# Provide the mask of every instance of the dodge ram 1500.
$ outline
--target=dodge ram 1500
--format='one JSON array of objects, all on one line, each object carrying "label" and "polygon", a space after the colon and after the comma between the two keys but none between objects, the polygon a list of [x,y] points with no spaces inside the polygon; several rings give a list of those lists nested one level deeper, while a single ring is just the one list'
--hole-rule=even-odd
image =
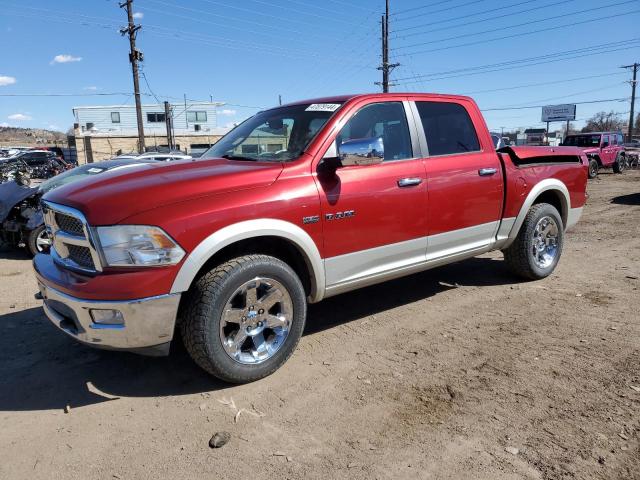
[{"label": "dodge ram 1500", "polygon": [[150,165],[146,168],[116,171],[55,189],[43,197],[46,224],[52,239],[51,255],[36,255],[34,265],[45,312],[54,325],[80,342],[97,347],[167,355],[170,343],[178,331],[190,355],[206,371],[228,382],[247,382],[261,378],[277,370],[293,353],[305,326],[307,303],[494,250],[501,250],[512,272],[527,279],[542,279],[553,272],[560,258],[567,229],[577,222],[586,200],[588,158],[575,147],[505,147],[497,152],[479,109],[471,98],[447,95],[394,93],[331,97],[298,102],[257,113],[222,138],[200,159]]}]

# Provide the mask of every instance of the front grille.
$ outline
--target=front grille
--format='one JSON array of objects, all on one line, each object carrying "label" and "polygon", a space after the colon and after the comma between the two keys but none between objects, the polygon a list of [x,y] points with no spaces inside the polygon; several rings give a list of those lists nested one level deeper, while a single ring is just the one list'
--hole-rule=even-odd
[{"label": "front grille", "polygon": [[67,257],[81,267],[94,270],[95,268],[90,249],[87,247],[68,244],[66,246],[69,252],[69,256]]},{"label": "front grille", "polygon": [[59,229],[67,233],[79,236],[84,236],[84,230],[82,222],[78,219],[69,215],[64,214],[56,211],[55,216],[55,221]]}]

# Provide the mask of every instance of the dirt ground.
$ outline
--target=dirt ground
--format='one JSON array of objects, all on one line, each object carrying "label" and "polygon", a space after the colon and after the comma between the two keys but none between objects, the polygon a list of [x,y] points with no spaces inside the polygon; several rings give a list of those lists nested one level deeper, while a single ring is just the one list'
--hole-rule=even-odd
[{"label": "dirt ground", "polygon": [[[0,479],[29,479],[300,478],[399,479],[640,479],[640,170],[617,175],[605,172],[589,184],[590,198],[581,221],[568,235],[557,273],[542,281],[523,283],[508,274],[499,252],[334,298],[311,307],[306,333],[292,359],[271,377],[246,386],[228,386],[206,376],[180,351],[162,360],[94,350],[76,344],[49,325],[33,295],[36,289],[29,261],[16,251],[0,251]],[[218,430],[231,433],[231,442],[219,449],[209,449],[208,440]]]}]

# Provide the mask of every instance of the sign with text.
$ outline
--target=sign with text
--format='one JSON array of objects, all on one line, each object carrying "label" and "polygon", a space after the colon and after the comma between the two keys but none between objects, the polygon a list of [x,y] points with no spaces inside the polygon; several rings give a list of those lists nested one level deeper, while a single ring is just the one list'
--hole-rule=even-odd
[{"label": "sign with text", "polygon": [[566,104],[564,105],[558,105],[548,106],[542,107],[542,122],[551,122],[558,121],[575,120],[576,114],[576,104]]}]

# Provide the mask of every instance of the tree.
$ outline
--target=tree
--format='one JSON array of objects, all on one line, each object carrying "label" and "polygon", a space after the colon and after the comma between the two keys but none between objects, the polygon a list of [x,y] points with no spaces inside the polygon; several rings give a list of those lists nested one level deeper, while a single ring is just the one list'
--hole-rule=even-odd
[{"label": "tree", "polygon": [[612,111],[608,112],[599,112],[587,120],[586,126],[582,129],[582,132],[613,131],[621,130],[624,125],[624,121],[620,118],[618,113]]}]

